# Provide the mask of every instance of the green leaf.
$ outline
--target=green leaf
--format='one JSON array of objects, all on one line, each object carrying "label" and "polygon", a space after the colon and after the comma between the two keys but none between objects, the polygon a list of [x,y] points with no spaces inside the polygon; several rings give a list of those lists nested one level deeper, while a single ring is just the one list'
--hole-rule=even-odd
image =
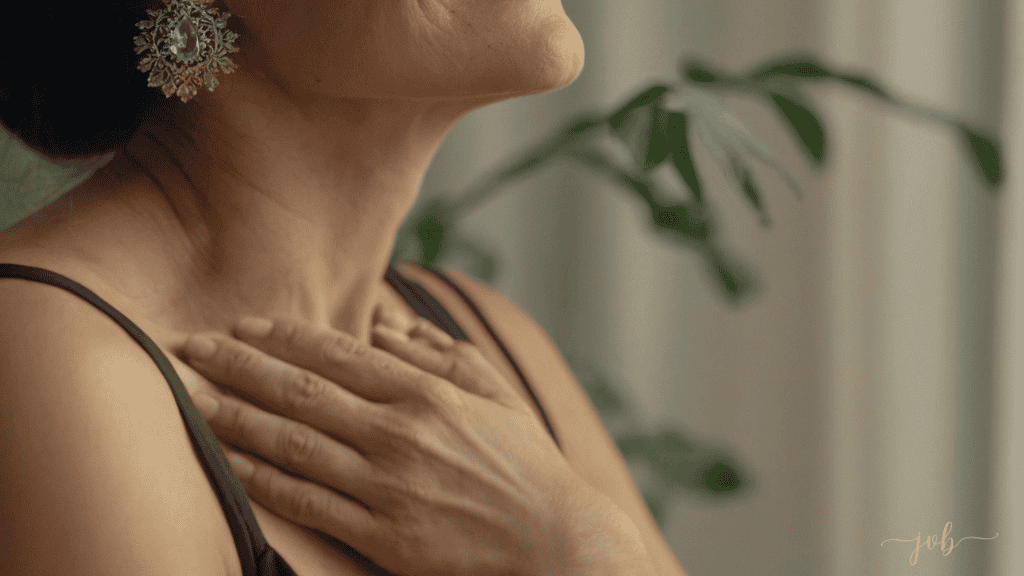
[{"label": "green leaf", "polygon": [[670,150],[674,166],[682,179],[690,189],[694,199],[698,202],[702,200],[702,193],[700,183],[689,148],[687,132],[687,112],[668,112],[665,128],[666,132],[666,144]]},{"label": "green leaf", "polygon": [[760,69],[748,74],[747,78],[754,80],[762,80],[776,76],[784,76],[798,78],[811,78],[830,77],[834,75],[820,65],[813,56],[796,55],[798,56],[786,56],[764,66]]},{"label": "green leaf", "polygon": [[649,180],[643,177],[635,177],[618,167],[606,157],[603,152],[587,145],[580,145],[569,151],[565,152],[564,156],[580,163],[611,178],[626,187],[631,188],[649,205],[655,202]]},{"label": "green leaf", "polygon": [[603,117],[595,114],[585,113],[575,116],[568,121],[554,135],[531,147],[521,155],[519,160],[499,173],[495,178],[495,183],[499,184],[525,175],[547,165],[558,156],[559,151],[570,146],[577,140],[585,135],[593,132],[607,122]]},{"label": "green leaf", "polygon": [[649,106],[632,111],[612,129],[611,134],[625,148],[632,163],[631,169],[639,169],[643,158],[645,158],[648,145],[646,133],[650,123]]},{"label": "green leaf", "polygon": [[704,216],[704,210],[699,203],[694,202],[690,205],[685,204],[663,207],[657,207],[652,210],[652,218],[655,226],[679,233],[688,238],[701,242],[707,241],[711,232],[711,224]]},{"label": "green leaf", "polygon": [[650,119],[647,130],[646,146],[644,152],[644,162],[642,167],[643,171],[648,172],[654,169],[667,159],[670,153],[671,149],[666,133],[667,113],[656,101],[650,108]]},{"label": "green leaf", "polygon": [[612,131],[612,135],[624,144],[634,162],[634,169],[644,172],[649,172],[659,165],[668,157],[669,151],[665,134],[665,111],[654,101],[632,111]]},{"label": "green leaf", "polygon": [[719,81],[718,75],[710,71],[707,65],[695,59],[686,59],[680,65],[679,70],[681,79],[697,83],[705,83],[709,84]]},{"label": "green leaf", "polygon": [[705,83],[712,83],[717,82],[718,78],[713,74],[705,70],[697,68],[692,68],[687,71],[687,77],[694,82]]},{"label": "green leaf", "polygon": [[744,484],[736,470],[724,459],[713,458],[706,461],[699,474],[699,483],[706,489],[713,492],[729,492],[738,490],[742,488]]},{"label": "green leaf", "polygon": [[734,306],[760,289],[760,282],[738,262],[722,254],[719,250],[712,245],[705,255],[707,265],[712,276],[719,284],[728,300],[727,301]]},{"label": "green leaf", "polygon": [[820,123],[815,114],[810,111],[808,103],[798,103],[795,99],[773,92],[769,92],[770,99],[774,103],[778,110],[793,128],[801,140],[812,161],[820,168],[825,160],[826,137]]},{"label": "green leaf", "polygon": [[[718,497],[745,490],[749,482],[727,454],[720,450],[702,446],[686,438],[679,430],[665,428],[656,433],[624,433],[616,436],[615,441],[624,458],[643,461],[667,484],[676,488],[703,493],[708,496]],[[646,486],[641,489],[650,508],[653,502],[657,505],[661,504],[663,491],[650,489]]]},{"label": "green leaf", "polygon": [[439,256],[444,237],[444,225],[435,217],[431,216],[427,216],[416,226],[417,234],[422,246],[422,262],[428,265],[432,265]]},{"label": "green leaf", "polygon": [[603,172],[607,172],[614,168],[614,165],[606,158],[602,152],[589,146],[580,146],[565,154],[566,156],[575,160],[595,170]]},{"label": "green leaf", "polygon": [[719,494],[741,490],[746,484],[741,475],[728,457],[720,451],[697,445],[683,436],[679,431],[672,429],[663,429],[655,434],[624,434],[616,439],[620,450],[624,457],[637,458],[647,462],[660,478],[672,485],[683,488]]},{"label": "green leaf", "polygon": [[624,457],[643,456],[650,451],[655,449],[655,445],[653,437],[645,433],[623,433],[615,437],[616,445]]},{"label": "green leaf", "polygon": [[671,89],[667,86],[663,85],[654,85],[635,96],[624,106],[609,117],[608,122],[616,131],[631,113],[638,108],[645,106],[655,101]]},{"label": "green leaf", "polygon": [[780,58],[747,75],[747,78],[754,80],[764,80],[772,77],[781,76],[792,78],[834,78],[871,93],[877,97],[891,102],[895,100],[884,90],[865,76],[861,75],[842,74],[830,71],[818,63],[816,58],[812,55],[794,55]]},{"label": "green leaf", "polygon": [[620,170],[614,170],[614,175],[621,184],[633,190],[639,197],[650,205],[654,200],[653,192],[651,191],[652,185],[646,178],[636,178]]},{"label": "green leaf", "polygon": [[542,167],[548,162],[550,156],[538,153],[528,156],[510,167],[502,171],[497,177],[497,181],[505,181],[524,176],[525,174]]},{"label": "green leaf", "polygon": [[973,153],[975,164],[981,171],[994,192],[1001,180],[1001,155],[997,144],[959,123],[955,126],[960,130],[962,141]]},{"label": "green leaf", "polygon": [[433,265],[435,260],[443,259],[452,246],[445,242],[445,230],[453,227],[454,220],[457,215],[454,203],[446,197],[435,197],[426,202],[423,208],[420,212],[421,216],[415,228],[416,235],[421,244],[422,256],[421,262],[429,266]]},{"label": "green leaf", "polygon": [[577,117],[567,123],[568,127],[563,130],[563,132],[567,138],[576,138],[605,124],[607,120],[599,116],[592,114],[585,114]]},{"label": "green leaf", "polygon": [[577,117],[566,123],[560,130],[556,131],[555,135],[548,148],[550,153],[557,154],[573,147],[585,136],[595,133],[599,129],[607,125],[607,119],[591,114],[586,114]]},{"label": "green leaf", "polygon": [[699,134],[717,160],[725,173],[729,174],[728,153],[738,153],[741,149],[745,149],[773,167],[788,181],[798,198],[802,198],[802,191],[791,173],[778,159],[770,148],[754,137],[739,119],[716,97],[707,90],[692,86],[686,86],[666,98],[666,106],[673,110],[689,110],[696,116]]},{"label": "green leaf", "polygon": [[761,216],[760,224],[767,229],[772,227],[772,221],[765,208],[760,197],[760,194],[752,178],[751,172],[748,166],[735,154],[730,154],[729,158],[732,169],[733,178],[739,183],[743,190],[745,195]]},{"label": "green leaf", "polygon": [[653,469],[665,480],[680,485],[692,486],[696,484],[698,467],[703,460],[704,451],[685,438],[676,430],[665,430],[651,438],[649,448],[645,454]]},{"label": "green leaf", "polygon": [[895,102],[894,98],[872,81],[865,76],[842,75],[836,74],[835,78],[847,83],[858,88],[866,91],[884,100],[891,102]]}]

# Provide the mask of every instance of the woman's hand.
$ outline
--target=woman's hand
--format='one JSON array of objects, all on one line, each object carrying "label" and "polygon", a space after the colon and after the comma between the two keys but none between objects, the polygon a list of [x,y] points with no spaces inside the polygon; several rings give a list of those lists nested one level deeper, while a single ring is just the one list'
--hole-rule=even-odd
[{"label": "woman's hand", "polygon": [[211,334],[215,347],[208,359],[200,361],[186,350],[190,364],[206,377],[240,395],[215,397],[219,407],[206,421],[219,438],[267,461],[224,448],[232,460],[240,456],[254,468],[249,474],[234,463],[248,495],[284,518],[333,536],[392,573],[408,576],[542,574],[558,572],[575,552],[576,521],[607,522],[611,528],[621,517],[611,501],[588,486],[568,464],[548,433],[524,402],[471,343],[455,340],[426,321],[416,328],[411,340],[402,333],[378,325],[372,334],[376,348],[367,347],[343,332],[315,328],[295,321],[278,319],[264,338],[237,334],[242,341]]}]

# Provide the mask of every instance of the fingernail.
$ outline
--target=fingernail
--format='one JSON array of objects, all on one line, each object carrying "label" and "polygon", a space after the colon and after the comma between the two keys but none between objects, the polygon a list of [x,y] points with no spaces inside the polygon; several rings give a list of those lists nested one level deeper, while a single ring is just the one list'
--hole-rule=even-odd
[{"label": "fingernail", "polygon": [[273,324],[270,320],[256,317],[244,317],[236,324],[236,333],[239,337],[246,338],[262,338],[268,335],[272,328]]},{"label": "fingernail", "polygon": [[200,391],[195,391],[191,396],[192,402],[203,416],[208,419],[219,409],[219,402],[210,395]]},{"label": "fingernail", "polygon": [[229,453],[225,455],[233,469],[242,481],[246,481],[252,474],[254,470],[254,467],[252,463],[240,456],[234,453]]},{"label": "fingernail", "polygon": [[198,359],[204,359],[212,356],[217,346],[212,339],[206,336],[195,335],[191,335],[185,345],[185,353],[189,358]]}]

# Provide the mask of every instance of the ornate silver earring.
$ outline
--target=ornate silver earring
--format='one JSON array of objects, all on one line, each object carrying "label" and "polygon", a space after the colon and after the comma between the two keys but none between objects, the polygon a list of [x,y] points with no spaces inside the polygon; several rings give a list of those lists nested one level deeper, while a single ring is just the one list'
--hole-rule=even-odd
[{"label": "ornate silver earring", "polygon": [[152,19],[140,21],[135,25],[144,32],[134,38],[136,55],[149,49],[149,53],[140,59],[138,69],[143,72],[149,71],[148,86],[161,88],[168,99],[173,93],[186,103],[197,94],[197,90],[204,84],[212,92],[219,82],[215,76],[217,72],[231,73],[236,67],[227,54],[239,51],[233,44],[239,34],[226,29],[226,21],[231,15],[228,11],[218,17],[219,9],[207,7],[213,0],[162,0],[166,6],[163,10],[146,9]]}]

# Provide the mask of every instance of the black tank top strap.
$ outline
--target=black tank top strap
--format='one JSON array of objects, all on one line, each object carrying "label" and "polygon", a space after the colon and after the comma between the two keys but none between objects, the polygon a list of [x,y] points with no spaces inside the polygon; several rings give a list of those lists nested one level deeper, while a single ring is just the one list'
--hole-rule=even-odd
[{"label": "black tank top strap", "polygon": [[[295,576],[295,572],[281,556],[268,543],[257,522],[243,487],[230,467],[215,435],[198,412],[179,377],[168,359],[156,344],[134,323],[89,289],[62,275],[42,268],[0,262],[0,277],[16,278],[49,284],[74,293],[111,317],[151,356],[170,386],[194,447],[200,456],[199,460],[212,484],[223,509],[239,555],[242,571],[245,576]],[[417,312],[458,340],[470,341],[468,337],[442,305],[417,283],[400,275],[394,268],[389,266],[385,277]],[[558,441],[547,417],[519,367],[493,329],[470,298],[442,272],[428,267],[424,267],[452,287],[476,314],[507,357],[538,407],[553,438]]]},{"label": "black tank top strap", "polygon": [[430,320],[433,324],[447,333],[454,339],[458,340],[469,341],[468,337],[443,306],[421,286],[416,282],[401,275],[390,265],[385,275],[386,280],[394,287],[420,316]]},{"label": "black tank top strap", "polygon": [[198,412],[184,386],[170,362],[157,345],[134,323],[89,289],[66,277],[43,268],[5,263],[0,265],[0,277],[16,278],[50,284],[76,294],[111,317],[151,356],[170,385],[193,446],[200,455],[199,459],[216,492],[231,530],[239,556],[243,574],[247,576],[293,576],[295,571],[268,545],[245,495],[244,488],[230,467],[215,435]]}]

